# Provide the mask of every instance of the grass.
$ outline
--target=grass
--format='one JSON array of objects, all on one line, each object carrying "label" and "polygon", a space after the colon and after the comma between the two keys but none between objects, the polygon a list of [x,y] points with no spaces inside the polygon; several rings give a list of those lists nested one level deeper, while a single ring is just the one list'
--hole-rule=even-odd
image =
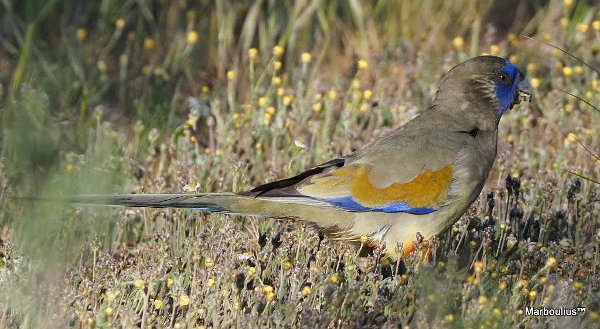
[{"label": "grass", "polygon": [[[583,2],[549,1],[512,23],[507,12],[508,31],[488,26],[495,9],[491,1],[363,2],[274,1],[173,3],[168,7],[152,1],[35,1],[1,2],[0,110],[1,114],[0,217],[0,327],[108,327],[307,327],[526,328],[545,327],[592,328],[600,321],[600,252],[599,112],[585,103],[599,104],[598,51],[600,47],[599,9]],[[349,152],[415,116],[430,103],[440,77],[456,63],[484,52],[507,57],[528,73],[534,92],[534,102],[507,114],[500,124],[498,159],[478,202],[450,230],[420,245],[408,259],[381,258],[381,249],[361,258],[357,246],[334,242],[303,223],[206,214],[190,210],[113,209],[16,200],[13,196],[132,192],[241,191]],[[526,306],[557,308],[583,306],[587,309],[576,317],[526,316]],[[588,66],[542,42],[560,46],[592,66]],[[431,262],[423,261],[428,244],[433,251]]]}]

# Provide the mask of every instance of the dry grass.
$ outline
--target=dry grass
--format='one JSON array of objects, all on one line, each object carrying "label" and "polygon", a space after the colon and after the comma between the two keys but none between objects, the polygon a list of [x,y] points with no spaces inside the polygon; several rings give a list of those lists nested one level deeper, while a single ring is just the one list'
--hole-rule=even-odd
[{"label": "dry grass", "polygon": [[[393,1],[284,1],[222,2],[184,6],[182,1],[167,7],[147,1],[105,1],[90,4],[27,1],[14,5],[2,3],[0,75],[1,119],[0,204],[0,327],[176,327],[181,328],[260,327],[571,328],[595,327],[600,319],[600,215],[600,183],[600,154],[599,112],[585,103],[600,104],[598,72],[541,42],[546,41],[567,49],[593,67],[599,67],[600,27],[598,8],[568,1],[552,1],[509,25],[518,35],[489,25],[495,10],[491,2]],[[332,242],[303,223],[205,214],[190,210],[111,209],[15,200],[12,196],[131,192],[238,191],[291,174],[340,154],[348,153],[371,139],[407,121],[428,105],[441,75],[458,62],[484,52],[511,58],[532,80],[535,102],[507,114],[500,124],[499,157],[479,201],[449,230],[430,243],[433,262],[424,262],[425,244],[405,260],[380,258],[380,249],[363,258],[355,246]],[[525,316],[524,307],[586,307],[586,311],[575,317]]]}]

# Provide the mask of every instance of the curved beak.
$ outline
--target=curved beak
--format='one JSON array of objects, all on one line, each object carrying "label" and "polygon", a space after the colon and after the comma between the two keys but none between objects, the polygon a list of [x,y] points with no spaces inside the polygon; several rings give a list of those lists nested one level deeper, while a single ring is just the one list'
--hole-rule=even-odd
[{"label": "curved beak", "polygon": [[524,101],[531,102],[532,98],[531,86],[529,80],[524,77],[519,81],[519,82],[517,86],[519,101]]}]

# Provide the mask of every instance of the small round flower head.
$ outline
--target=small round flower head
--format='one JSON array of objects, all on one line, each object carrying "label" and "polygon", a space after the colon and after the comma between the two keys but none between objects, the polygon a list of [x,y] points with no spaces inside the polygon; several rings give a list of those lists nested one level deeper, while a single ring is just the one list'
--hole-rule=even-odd
[{"label": "small round flower head", "polygon": [[140,289],[144,288],[145,284],[144,280],[140,279],[136,279],[135,281],[134,279],[134,286],[139,289]]},{"label": "small round flower head", "polygon": [[359,70],[364,70],[368,68],[368,62],[366,60],[362,59],[361,59],[357,62],[357,66]]},{"label": "small round flower head", "polygon": [[452,41],[453,46],[457,49],[456,50],[462,51],[465,43],[463,38],[459,36],[456,36]]},{"label": "small round flower head", "polygon": [[365,244],[367,243],[369,239],[368,240],[368,236],[364,235],[363,234],[360,238],[360,240],[361,244]]},{"label": "small round flower head", "polygon": [[576,27],[577,31],[578,31],[582,33],[586,33],[588,30],[588,25],[580,23],[579,25],[578,23]]},{"label": "small round flower head", "polygon": [[262,290],[265,295],[271,293],[275,292],[273,287],[269,285],[266,285],[262,287]]},{"label": "small round flower head", "polygon": [[309,295],[312,293],[312,288],[310,286],[306,285],[302,288],[302,293],[304,296],[308,296]]},{"label": "small round flower head", "polygon": [[540,79],[538,78],[531,78],[530,80],[530,84],[533,89],[536,90],[539,88],[540,84]]},{"label": "small round flower head", "polygon": [[301,139],[295,139],[294,142],[296,147],[303,149],[306,149],[307,147],[306,143]]},{"label": "small round flower head", "polygon": [[248,56],[251,60],[255,60],[257,58],[258,54],[258,49],[256,48],[251,48],[249,49],[248,50]]},{"label": "small round flower head", "polygon": [[118,18],[115,22],[115,26],[118,30],[122,30],[125,26],[126,23],[124,19],[122,18]]},{"label": "small round flower head", "polygon": [[337,91],[332,89],[328,92],[328,96],[330,100],[334,100],[337,99],[338,94]]},{"label": "small round flower head", "polygon": [[287,106],[291,104],[294,98],[292,97],[294,96],[288,95],[286,96],[284,96],[282,100],[283,105]]},{"label": "small round flower head", "polygon": [[279,57],[283,55],[284,51],[284,48],[280,46],[274,46],[273,49],[273,54],[275,57]]},{"label": "small round flower head", "polygon": [[227,78],[230,82],[231,81],[235,80],[236,76],[236,72],[233,70],[229,70],[227,73]]},{"label": "small round flower head", "polygon": [[78,28],[76,32],[77,38],[79,41],[82,41],[86,39],[87,35],[87,30],[82,28]]},{"label": "small round flower head", "polygon": [[339,276],[336,274],[334,274],[329,277],[328,282],[332,284],[336,284],[339,283]]},{"label": "small round flower head", "polygon": [[533,302],[537,297],[537,291],[533,290],[531,290],[528,295],[529,299],[529,300]]},{"label": "small round flower head", "polygon": [[490,46],[490,54],[494,56],[495,56],[499,55],[500,51],[500,47],[499,46],[494,44]]},{"label": "small round flower head", "polygon": [[115,299],[117,294],[114,292],[110,290],[106,292],[106,300],[109,302],[113,302]]},{"label": "small round flower head", "polygon": [[302,63],[307,64],[311,62],[312,56],[310,53],[306,52],[305,52],[301,54],[301,59]]},{"label": "small round flower head", "polygon": [[145,50],[150,50],[154,49],[155,45],[155,43],[153,39],[151,38],[146,38],[144,41],[143,46]]},{"label": "small round flower head", "polygon": [[263,96],[258,99],[258,105],[261,107],[263,107],[269,104],[269,100],[268,98]]},{"label": "small round flower head", "polygon": [[198,32],[194,31],[189,31],[187,35],[187,43],[191,45],[192,45],[196,44],[199,38],[199,36]]},{"label": "small round flower head", "polygon": [[275,293],[271,292],[265,295],[267,302],[272,302],[275,298],[276,297]]},{"label": "small round flower head", "polygon": [[557,261],[555,257],[550,257],[547,259],[546,266],[547,266],[551,268],[556,268],[557,266]]},{"label": "small round flower head", "polygon": [[179,305],[183,307],[189,305],[191,299],[190,298],[188,295],[185,294],[181,296],[179,300]]}]

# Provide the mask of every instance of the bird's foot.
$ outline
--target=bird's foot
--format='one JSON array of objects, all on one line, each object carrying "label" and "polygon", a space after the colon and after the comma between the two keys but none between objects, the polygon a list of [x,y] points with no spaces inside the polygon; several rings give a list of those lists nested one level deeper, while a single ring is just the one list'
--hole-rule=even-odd
[{"label": "bird's foot", "polygon": [[406,259],[408,257],[413,253],[420,250],[422,251],[422,261],[427,264],[431,263],[432,253],[432,248],[428,241],[419,242],[415,241],[410,241],[403,244],[402,253],[402,259]]}]

